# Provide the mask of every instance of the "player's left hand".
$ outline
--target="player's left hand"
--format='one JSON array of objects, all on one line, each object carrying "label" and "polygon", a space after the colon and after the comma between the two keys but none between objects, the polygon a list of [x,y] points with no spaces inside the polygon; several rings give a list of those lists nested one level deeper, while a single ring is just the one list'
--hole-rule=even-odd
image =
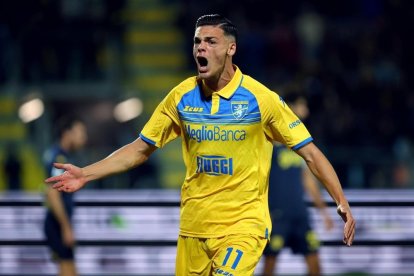
[{"label": "player's left hand", "polygon": [[341,217],[345,223],[344,230],[344,236],[343,241],[347,246],[351,246],[353,242],[355,234],[355,231],[356,223],[351,212],[349,205],[343,205],[339,204],[337,208],[337,212]]}]

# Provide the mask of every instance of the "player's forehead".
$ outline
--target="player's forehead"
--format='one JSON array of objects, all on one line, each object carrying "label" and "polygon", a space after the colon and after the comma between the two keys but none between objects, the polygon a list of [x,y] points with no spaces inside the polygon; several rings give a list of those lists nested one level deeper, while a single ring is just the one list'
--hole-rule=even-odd
[{"label": "player's forehead", "polygon": [[208,37],[214,37],[219,38],[224,37],[224,33],[223,29],[220,28],[219,25],[213,25],[215,26],[209,25],[205,25],[207,26],[201,26],[196,28],[195,32],[194,37],[200,38],[200,39]]}]

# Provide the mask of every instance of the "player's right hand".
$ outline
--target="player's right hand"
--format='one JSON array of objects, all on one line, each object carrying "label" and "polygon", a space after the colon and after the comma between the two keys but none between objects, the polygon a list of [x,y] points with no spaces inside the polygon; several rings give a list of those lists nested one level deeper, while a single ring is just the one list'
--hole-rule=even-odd
[{"label": "player's right hand", "polygon": [[66,170],[63,174],[56,176],[51,177],[45,180],[45,183],[49,184],[53,184],[52,188],[62,192],[74,192],[82,188],[86,183],[85,177],[84,177],[82,169],[78,167],[71,164],[54,163],[55,168]]}]

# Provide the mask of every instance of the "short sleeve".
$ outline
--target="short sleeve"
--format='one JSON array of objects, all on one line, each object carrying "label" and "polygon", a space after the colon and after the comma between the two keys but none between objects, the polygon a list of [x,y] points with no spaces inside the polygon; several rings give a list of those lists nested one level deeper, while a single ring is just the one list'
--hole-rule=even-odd
[{"label": "short sleeve", "polygon": [[179,136],[181,132],[180,128],[178,115],[176,106],[177,106],[175,97],[176,97],[174,90],[168,94],[155,110],[148,122],[145,125],[140,134],[141,139],[148,143],[160,148],[164,146],[169,142],[175,139]]},{"label": "short sleeve", "polygon": [[266,134],[273,140],[277,141],[286,145],[291,149],[296,150],[309,143],[314,140],[303,123],[293,112],[277,93],[269,91],[261,102],[263,113],[263,120]]}]

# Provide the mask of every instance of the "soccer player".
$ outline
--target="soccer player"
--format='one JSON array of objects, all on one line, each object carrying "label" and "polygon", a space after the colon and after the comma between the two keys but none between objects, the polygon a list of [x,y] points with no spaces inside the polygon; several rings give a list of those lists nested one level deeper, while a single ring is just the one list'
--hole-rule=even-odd
[{"label": "soccer player", "polygon": [[[60,192],[49,185],[46,189],[46,203],[47,209],[44,224],[44,231],[47,243],[52,252],[52,257],[58,264],[59,276],[72,276],[77,275],[76,265],[74,259],[74,250],[75,240],[74,233],[71,221],[74,209],[73,194]],[[70,162],[71,158],[70,154],[84,146],[87,140],[87,134],[85,124],[79,119],[72,116],[68,116],[60,119],[57,125],[58,142],[45,152],[45,164],[48,175],[53,176],[59,175],[63,172],[61,169],[53,167],[54,162],[59,162],[63,163]]]},{"label": "soccer player", "polygon": [[229,20],[219,14],[201,16],[196,23],[193,41],[193,52],[198,74],[185,80],[172,89],[156,109],[136,140],[122,147],[104,159],[82,168],[69,164],[54,164],[57,168],[66,170],[64,174],[47,179],[58,191],[73,192],[85,186],[90,181],[128,170],[145,162],[157,148],[161,148],[176,137],[181,137],[183,157],[187,169],[181,191],[180,228],[177,247],[176,266],[176,275],[252,275],[271,233],[271,222],[268,207],[268,179],[274,140],[287,145],[304,158],[311,170],[324,185],[338,205],[338,210],[345,223],[343,241],[350,246],[354,238],[355,222],[348,203],[336,174],[330,163],[315,145],[304,125],[277,95],[251,77],[246,75],[232,62],[237,46],[237,29]]},{"label": "soccer player", "polygon": [[[311,229],[307,207],[304,197],[304,189],[308,192],[316,207],[320,210],[326,230],[330,230],[333,226],[333,222],[326,209],[326,205],[321,196],[318,185],[315,179],[301,157],[293,151],[279,143],[275,143],[272,159],[272,163],[269,181],[269,205],[273,228],[269,243],[264,250],[264,266],[263,275],[266,276],[274,275],[276,265],[277,257],[283,247],[289,247],[293,253],[301,254],[305,259],[309,275],[315,276],[320,275],[320,263],[318,253],[320,243],[315,233]],[[296,93],[291,93],[284,99],[286,103],[299,118],[303,120],[307,117],[309,112],[306,99]]]}]

